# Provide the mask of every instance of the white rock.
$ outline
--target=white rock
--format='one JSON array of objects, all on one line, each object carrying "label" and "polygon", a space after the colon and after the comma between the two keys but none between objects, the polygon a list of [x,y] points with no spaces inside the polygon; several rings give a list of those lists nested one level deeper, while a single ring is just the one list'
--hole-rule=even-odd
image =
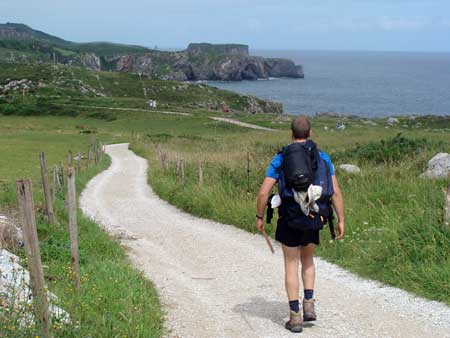
[{"label": "white rock", "polygon": [[329,128],[328,127],[328,126],[325,126],[323,127],[326,132]]},{"label": "white rock", "polygon": [[399,123],[399,120],[397,118],[391,117],[389,118],[388,118],[387,122],[389,125],[393,125]]},{"label": "white rock", "polygon": [[336,125],[336,129],[342,131],[346,129],[346,125],[342,123],[343,124],[338,124]]},{"label": "white rock", "polygon": [[3,215],[0,214],[0,248],[4,248],[15,249],[23,243],[23,237],[21,229],[16,222]]},{"label": "white rock", "polygon": [[[33,313],[30,311],[32,302],[32,293],[30,287],[30,279],[28,271],[19,264],[20,258],[17,256],[4,249],[0,249],[0,295],[6,306],[14,306],[16,312],[24,315],[23,321],[28,320]],[[48,291],[48,296],[50,304],[50,310],[51,314],[62,322],[66,323],[70,323],[70,317],[68,313],[53,303],[57,302],[57,297]]]},{"label": "white rock", "polygon": [[450,172],[450,154],[446,153],[439,153],[433,157],[428,163],[427,169],[424,173],[419,176],[425,178],[447,178]]},{"label": "white rock", "polygon": [[353,174],[356,174],[361,172],[361,170],[358,166],[350,164],[342,164],[338,166],[339,169],[345,172]]}]

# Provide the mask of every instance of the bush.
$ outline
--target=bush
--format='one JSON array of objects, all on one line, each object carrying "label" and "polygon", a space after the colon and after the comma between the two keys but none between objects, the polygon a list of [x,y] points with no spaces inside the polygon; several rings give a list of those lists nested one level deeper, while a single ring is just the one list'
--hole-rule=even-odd
[{"label": "bush", "polygon": [[431,149],[435,144],[425,139],[413,139],[402,136],[400,132],[394,137],[390,139],[373,142],[358,146],[352,149],[334,153],[332,157],[338,161],[351,159],[380,163],[399,163],[407,157],[416,156],[422,151]]}]

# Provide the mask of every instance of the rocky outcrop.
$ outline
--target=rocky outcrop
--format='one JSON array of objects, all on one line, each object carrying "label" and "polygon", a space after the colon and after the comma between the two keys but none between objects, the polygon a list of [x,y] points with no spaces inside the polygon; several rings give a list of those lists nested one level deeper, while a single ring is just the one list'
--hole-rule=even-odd
[{"label": "rocky outcrop", "polygon": [[[215,80],[234,81],[264,79],[275,77],[304,78],[303,68],[290,60],[277,58],[266,58],[249,55],[249,46],[240,44],[225,44],[191,43],[185,51],[173,52],[153,50],[144,47],[105,43],[74,43],[33,29],[23,24],[0,24],[0,47],[12,52],[3,54],[15,59],[15,52],[21,52],[22,62],[50,62],[71,65],[82,65],[96,71],[102,70],[139,73],[150,78],[182,81]],[[31,41],[31,44],[17,44],[14,40]]]},{"label": "rocky outcrop", "polygon": [[[137,73],[156,79],[183,81],[216,80],[227,81],[234,81],[264,79],[272,77],[304,78],[302,66],[296,65],[293,61],[285,59],[256,57],[248,55],[248,45],[216,45],[201,43],[203,44],[190,44],[187,50],[179,52],[150,51],[146,53],[140,54],[117,55],[104,57],[105,62],[101,67],[106,70]],[[99,60],[92,54],[86,54],[82,60],[82,64],[92,69],[98,70]]]},{"label": "rocky outcrop", "polygon": [[304,78],[303,67],[300,65],[296,65],[293,61],[285,59],[275,58],[265,59],[265,63],[268,70],[268,77],[283,77],[300,78]]},{"label": "rocky outcrop", "polygon": [[450,154],[446,153],[439,153],[433,157],[429,162],[426,171],[419,177],[426,178],[438,179],[442,178],[443,179],[449,177],[450,171]]},{"label": "rocky outcrop", "polygon": [[99,57],[93,53],[86,53],[88,54],[84,54],[80,55],[80,62],[85,66],[96,71],[100,71],[101,69],[101,62]]},{"label": "rocky outcrop", "polygon": [[342,164],[338,166],[338,169],[344,172],[351,174],[358,174],[362,171],[361,170],[358,166],[351,164]]},{"label": "rocky outcrop", "polygon": [[265,114],[276,114],[278,115],[283,113],[283,107],[281,103],[265,100],[260,99],[254,96],[245,96],[247,105],[244,110],[249,113],[252,114],[264,113]]},{"label": "rocky outcrop", "polygon": [[237,44],[221,44],[199,43],[190,43],[186,51],[191,54],[215,53],[224,54],[244,56],[249,56],[249,48],[247,45]]}]

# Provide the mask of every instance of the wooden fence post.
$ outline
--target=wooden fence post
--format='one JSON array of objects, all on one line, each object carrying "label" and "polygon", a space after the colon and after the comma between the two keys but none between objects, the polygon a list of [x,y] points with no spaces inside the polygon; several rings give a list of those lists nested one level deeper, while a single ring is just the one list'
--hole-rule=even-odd
[{"label": "wooden fence post", "polygon": [[198,182],[200,186],[203,185],[203,164],[201,160],[199,160],[198,165]]},{"label": "wooden fence post", "polygon": [[94,145],[94,162],[96,166],[98,163],[99,158],[98,157],[98,147],[97,140]]},{"label": "wooden fence post", "polygon": [[59,166],[55,165],[53,171],[53,176],[55,191],[57,188],[58,192],[60,192],[62,191],[62,187],[58,171],[58,167]]},{"label": "wooden fence post", "polygon": [[101,149],[102,151],[102,145],[101,141],[98,145],[98,151],[97,149],[98,153],[98,160],[99,164],[101,162],[102,154]]},{"label": "wooden fence post", "polygon": [[65,181],[65,177],[64,166],[62,162],[61,161],[59,162],[60,168],[61,178],[61,182],[60,182],[62,187],[64,187],[66,182]]},{"label": "wooden fence post", "polygon": [[81,170],[81,152],[78,152],[77,163],[77,174],[80,174]]},{"label": "wooden fence post", "polygon": [[71,166],[69,166],[67,171],[68,185],[68,189],[67,196],[68,194],[69,217],[70,238],[71,242],[71,255],[72,277],[75,290],[79,290],[80,284],[79,252],[78,251],[78,240],[77,217],[77,203],[76,196],[75,177],[74,168]]},{"label": "wooden fence post", "polygon": [[180,162],[180,170],[181,178],[182,182],[184,182],[185,176],[184,163],[184,159],[181,159]]},{"label": "wooden fence post", "polygon": [[69,151],[68,154],[68,166],[72,166],[73,164],[73,156],[72,151]]},{"label": "wooden fence post", "polygon": [[89,144],[88,148],[87,153],[86,168],[89,168],[91,157],[91,148]]},{"label": "wooden fence post", "polygon": [[450,227],[450,183],[445,194],[444,213],[444,225],[448,227],[449,225]]},{"label": "wooden fence post", "polygon": [[177,156],[176,163],[176,176],[179,177],[180,175],[181,161]]},{"label": "wooden fence post", "polygon": [[249,194],[250,190],[250,154],[251,153],[247,152],[247,191]]},{"label": "wooden fence post", "polygon": [[16,183],[18,200],[20,212],[20,217],[24,236],[25,252],[27,257],[31,288],[33,297],[35,316],[39,336],[46,337],[51,337],[51,319],[49,311],[49,307],[42,266],[41,258],[36,226],[32,188],[32,184],[31,180],[18,180]]},{"label": "wooden fence post", "polygon": [[56,220],[53,208],[53,202],[51,193],[48,179],[48,175],[46,163],[45,156],[44,152],[40,152],[40,162],[42,179],[46,208],[48,219],[48,221],[52,224],[56,224]]}]

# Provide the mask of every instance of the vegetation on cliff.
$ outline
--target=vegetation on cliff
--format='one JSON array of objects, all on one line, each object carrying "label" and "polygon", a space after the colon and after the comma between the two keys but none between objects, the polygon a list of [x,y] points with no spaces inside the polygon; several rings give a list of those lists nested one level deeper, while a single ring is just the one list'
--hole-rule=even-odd
[{"label": "vegetation on cliff", "polygon": [[289,60],[283,59],[268,59],[248,55],[248,46],[235,44],[214,45],[205,43],[195,44],[190,44],[186,50],[175,52],[160,51],[138,46],[133,46],[103,42],[85,43],[74,43],[33,29],[25,25],[8,23],[0,25],[0,61],[17,62],[50,62],[71,65],[81,65],[98,71],[103,70],[138,73],[156,79],[185,81],[206,80],[236,80],[265,78],[272,77],[289,77],[300,78],[304,77],[302,67]]}]

